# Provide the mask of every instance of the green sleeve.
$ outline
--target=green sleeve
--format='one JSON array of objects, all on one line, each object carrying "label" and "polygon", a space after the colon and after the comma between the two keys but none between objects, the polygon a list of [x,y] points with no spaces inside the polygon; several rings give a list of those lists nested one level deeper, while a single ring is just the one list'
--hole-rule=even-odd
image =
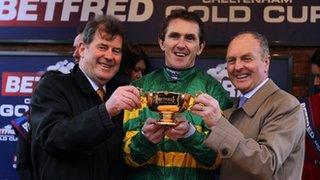
[{"label": "green sleeve", "polygon": [[[145,137],[141,131],[142,128],[144,124],[146,117],[145,119],[144,111],[146,111],[146,108],[142,107],[140,110],[126,111],[124,113],[123,127],[125,135],[124,142],[124,153],[125,159],[128,165],[135,167],[141,166],[145,163],[153,156],[157,153],[158,149],[158,146],[150,141]],[[157,118],[152,114],[147,117],[152,117]]]},{"label": "green sleeve", "polygon": [[139,164],[143,164],[148,161],[151,157],[155,155],[158,150],[157,145],[149,141],[142,133],[143,132],[139,132],[136,136],[133,137],[129,146],[131,154],[132,160],[137,163]]},{"label": "green sleeve", "polygon": [[204,144],[204,140],[206,136],[205,134],[200,132],[196,130],[194,134],[187,138],[178,140],[188,151],[196,160],[198,163],[208,167],[214,166],[218,161],[217,157],[217,153],[213,150],[209,148]]},{"label": "green sleeve", "polygon": [[230,97],[228,92],[224,89],[221,83],[217,82],[216,82],[209,91],[210,95],[216,99],[219,103],[221,110],[224,110],[232,107],[233,103],[233,102]]}]

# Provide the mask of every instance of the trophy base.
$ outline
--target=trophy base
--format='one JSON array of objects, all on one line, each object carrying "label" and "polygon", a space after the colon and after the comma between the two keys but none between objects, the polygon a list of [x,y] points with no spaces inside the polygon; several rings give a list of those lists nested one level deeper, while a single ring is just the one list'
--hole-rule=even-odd
[{"label": "trophy base", "polygon": [[178,125],[174,122],[170,122],[162,121],[158,121],[157,124],[162,125],[171,126],[173,126]]}]

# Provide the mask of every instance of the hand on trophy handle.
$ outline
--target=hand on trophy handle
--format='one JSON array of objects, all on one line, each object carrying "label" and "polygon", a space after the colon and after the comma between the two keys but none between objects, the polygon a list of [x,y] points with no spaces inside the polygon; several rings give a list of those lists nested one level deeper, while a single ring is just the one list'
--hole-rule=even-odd
[{"label": "hand on trophy handle", "polygon": [[221,110],[218,101],[209,95],[204,93],[202,94],[201,94],[195,98],[195,103],[193,107],[191,109],[192,112],[202,117],[202,118],[209,128],[217,124],[222,115],[221,112]]},{"label": "hand on trophy handle", "polygon": [[143,127],[142,128],[142,132],[145,137],[150,141],[155,144],[159,143],[163,138],[165,135],[166,126],[164,126],[157,124],[157,122],[158,120],[152,118],[148,118],[145,123]]},{"label": "hand on trophy handle", "polygon": [[195,131],[195,129],[193,125],[189,124],[189,122],[188,122],[183,114],[175,114],[174,118],[177,125],[173,126],[169,126],[165,132],[165,133],[170,139],[175,140],[182,138],[186,138],[193,134]]},{"label": "hand on trophy handle", "polygon": [[132,86],[121,86],[116,89],[111,96],[106,102],[105,105],[108,112],[111,117],[113,117],[120,113],[123,109],[132,111],[130,110],[141,108],[141,104],[139,91],[136,87]]}]

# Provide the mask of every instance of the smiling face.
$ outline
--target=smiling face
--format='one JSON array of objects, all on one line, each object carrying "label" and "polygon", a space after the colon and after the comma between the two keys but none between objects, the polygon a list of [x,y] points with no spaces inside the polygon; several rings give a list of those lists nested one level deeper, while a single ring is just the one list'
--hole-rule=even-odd
[{"label": "smiling face", "polygon": [[198,55],[200,55],[204,47],[204,43],[200,44],[199,35],[199,27],[197,23],[191,21],[187,21],[182,19],[174,19],[169,22],[165,36],[163,40],[159,38],[159,43],[160,47],[165,53],[165,62],[167,66],[174,69],[181,70],[189,68],[194,66],[196,57]]},{"label": "smiling face", "polygon": [[226,57],[227,63],[227,69],[229,78],[236,88],[242,93],[248,92],[253,89],[257,86],[264,80],[268,77],[268,73],[270,60],[270,55],[264,55],[258,40],[254,38],[252,34],[242,34],[231,41],[228,48]]},{"label": "smiling face", "polygon": [[85,71],[86,75],[100,87],[107,83],[117,72],[120,66],[121,58],[122,45],[123,41],[122,37],[118,35],[112,37],[104,32],[95,31],[96,32],[92,41],[90,44],[81,43],[79,51],[81,56],[81,61],[80,59],[79,65],[83,71]]}]

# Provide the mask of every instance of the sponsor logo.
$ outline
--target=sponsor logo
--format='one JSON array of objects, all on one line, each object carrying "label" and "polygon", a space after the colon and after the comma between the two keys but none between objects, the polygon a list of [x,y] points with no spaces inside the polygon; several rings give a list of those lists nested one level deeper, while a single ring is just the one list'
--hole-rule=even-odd
[{"label": "sponsor logo", "polygon": [[236,89],[229,79],[228,77],[227,68],[226,70],[227,64],[225,63],[223,64],[218,64],[216,67],[208,69],[207,72],[210,75],[216,79],[221,83],[225,90],[229,92],[231,98],[239,97],[241,95],[240,91]]},{"label": "sponsor logo", "polygon": [[1,95],[4,96],[31,96],[33,90],[37,83],[40,79],[41,75],[40,73],[30,72],[3,72],[2,75],[2,80]]},{"label": "sponsor logo", "polygon": [[0,141],[17,141],[18,139],[19,138],[15,137],[15,133],[11,125],[7,125],[2,128],[0,128]]},{"label": "sponsor logo", "polygon": [[[40,79],[43,72],[2,72],[2,80],[1,95],[4,96],[31,96],[33,92],[34,88]],[[55,65],[51,65],[46,68],[47,71],[52,70],[57,70],[63,73],[70,73],[71,69],[75,66],[74,62],[69,62],[68,60],[64,60],[62,61],[58,61]]]},{"label": "sponsor logo", "polygon": [[[14,97],[25,97],[23,101],[17,104],[11,103],[12,101],[6,103],[2,101],[3,104],[0,104],[0,113],[1,117],[21,117],[25,112],[29,110],[29,106],[31,101],[31,96],[33,92],[35,87],[40,80],[41,76],[44,72],[40,71],[38,72],[2,72],[1,96]],[[59,61],[52,65],[50,65],[45,68],[46,71],[55,70],[59,71],[63,73],[70,73],[74,66],[75,66],[74,62],[70,62],[67,60],[62,60],[64,61]]]},{"label": "sponsor logo", "polygon": [[44,27],[45,26],[74,26],[76,23],[88,21],[92,14],[96,16],[105,14],[114,15],[122,21],[135,22],[140,22],[148,20],[152,16],[154,7],[152,0],[137,0],[133,1],[123,0],[100,0],[92,2],[93,1],[69,0],[37,0],[32,2],[29,0],[8,0],[6,1],[0,0],[0,26],[40,26]]},{"label": "sponsor logo", "polygon": [[56,70],[61,72],[65,74],[70,73],[74,66],[75,66],[74,62],[70,62],[67,60],[62,60],[64,61],[59,61],[54,65],[52,65],[48,66],[46,70],[48,71],[52,70]]}]

